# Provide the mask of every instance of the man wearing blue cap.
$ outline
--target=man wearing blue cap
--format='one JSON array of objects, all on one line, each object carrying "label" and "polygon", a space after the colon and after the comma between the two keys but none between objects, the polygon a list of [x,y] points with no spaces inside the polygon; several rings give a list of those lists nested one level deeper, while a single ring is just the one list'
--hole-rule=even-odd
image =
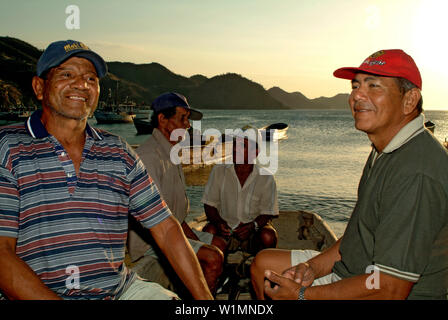
[{"label": "man wearing blue cap", "polygon": [[141,161],[129,145],[119,137],[88,126],[87,119],[97,106],[99,94],[99,78],[108,73],[105,61],[81,42],[68,40],[51,43],[37,62],[37,74],[31,82],[38,99],[42,101],[42,109],[33,113],[24,124],[8,126],[0,129],[0,251],[0,293],[9,299],[178,299],[177,295],[154,283],[141,280],[133,271],[127,269],[124,263],[129,214],[151,231],[155,240],[196,299],[212,299],[197,259],[185,238],[178,223],[173,217]]},{"label": "man wearing blue cap", "polygon": [[[191,108],[183,95],[173,92],[168,92],[157,97],[152,104],[153,113],[151,119],[151,123],[154,129],[150,138],[137,149],[138,153],[170,209],[181,225],[185,234],[198,258],[208,285],[213,294],[216,290],[218,279],[222,272],[223,260],[223,252],[219,249],[225,247],[224,240],[209,233],[192,230],[185,221],[189,208],[189,203],[185,188],[185,180],[181,164],[173,164],[170,155],[172,147],[179,142],[178,137],[183,137],[190,126],[189,119],[198,120],[202,119],[202,113]],[[163,268],[164,259],[152,243],[152,239],[136,229],[129,232],[129,253],[133,261],[139,260],[134,268],[141,276],[162,284],[165,288],[175,289],[177,277],[172,276],[169,268]],[[183,130],[182,134],[176,134],[177,130]],[[176,288],[181,292],[183,288]]]}]

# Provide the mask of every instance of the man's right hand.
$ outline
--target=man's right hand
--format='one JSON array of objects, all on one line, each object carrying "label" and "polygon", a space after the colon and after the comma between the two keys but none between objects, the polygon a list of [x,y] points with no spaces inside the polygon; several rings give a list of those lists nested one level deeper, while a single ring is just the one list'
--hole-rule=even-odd
[{"label": "man's right hand", "polygon": [[219,223],[218,226],[219,234],[224,237],[227,238],[231,236],[231,228],[226,224],[228,223],[221,222],[223,223]]},{"label": "man's right hand", "polygon": [[16,238],[0,236],[0,289],[7,298],[11,300],[61,300],[61,298],[54,292],[47,287],[30,267],[21,259],[16,255],[15,251],[17,240]]},{"label": "man's right hand", "polygon": [[302,286],[306,286],[307,287],[311,285],[314,281],[315,277],[315,273],[312,267],[307,263],[301,263],[297,265],[287,269],[282,273],[283,276],[292,280],[293,280]]}]

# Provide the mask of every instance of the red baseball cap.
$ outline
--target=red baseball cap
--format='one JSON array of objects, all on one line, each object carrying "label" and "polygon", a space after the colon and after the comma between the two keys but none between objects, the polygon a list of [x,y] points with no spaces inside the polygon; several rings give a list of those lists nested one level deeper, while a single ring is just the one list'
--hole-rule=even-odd
[{"label": "red baseball cap", "polygon": [[419,70],[411,56],[407,55],[403,50],[397,49],[392,49],[390,50],[384,50],[378,51],[366,58],[358,68],[354,67],[346,67],[337,69],[333,74],[336,77],[346,79],[353,80],[356,74],[362,72],[383,76],[394,77],[401,77],[408,80],[414,84],[420,89],[422,89],[422,79]]}]

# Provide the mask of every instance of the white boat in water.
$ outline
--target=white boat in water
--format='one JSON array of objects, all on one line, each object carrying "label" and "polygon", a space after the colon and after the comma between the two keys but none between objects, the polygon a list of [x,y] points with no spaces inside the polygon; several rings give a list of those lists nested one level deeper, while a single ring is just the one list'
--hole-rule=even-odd
[{"label": "white boat in water", "polygon": [[288,138],[287,133],[288,128],[289,128],[288,124],[284,123],[276,123],[260,128],[259,131],[263,139],[267,141],[274,141],[286,139]]},{"label": "white boat in water", "polygon": [[263,140],[268,141],[276,141],[286,139],[288,138],[287,133],[288,128],[289,128],[288,124],[284,123],[274,123],[269,125],[268,125],[261,128],[257,128],[251,125],[247,125],[240,129],[243,129],[241,130],[253,129],[258,130]]}]

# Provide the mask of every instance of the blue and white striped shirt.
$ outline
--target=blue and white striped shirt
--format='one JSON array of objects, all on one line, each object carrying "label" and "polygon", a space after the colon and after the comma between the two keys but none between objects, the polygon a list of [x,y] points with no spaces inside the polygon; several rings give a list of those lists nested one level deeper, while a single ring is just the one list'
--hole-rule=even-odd
[{"label": "blue and white striped shirt", "polygon": [[[16,255],[29,265],[44,283],[61,297],[68,299],[113,299],[119,296],[137,276],[124,265],[125,249],[128,226],[128,213],[132,215],[146,227],[151,228],[168,217],[171,213],[139,158],[129,145],[118,136],[86,126],[86,139],[78,176],[70,157],[56,138],[48,133],[40,120],[41,111],[35,111],[25,124],[11,125],[0,129],[0,236],[17,238]],[[79,288],[67,284],[73,267],[79,271]]]}]

